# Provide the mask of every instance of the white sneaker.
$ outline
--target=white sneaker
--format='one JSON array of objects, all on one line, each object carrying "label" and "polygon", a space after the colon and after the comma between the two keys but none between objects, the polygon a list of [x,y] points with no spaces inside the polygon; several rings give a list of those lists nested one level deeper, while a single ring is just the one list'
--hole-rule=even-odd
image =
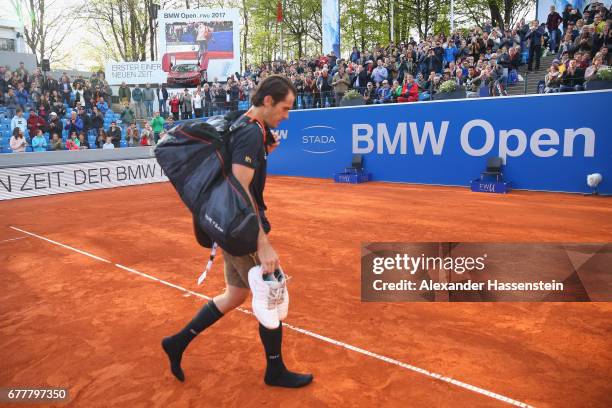
[{"label": "white sneaker", "polygon": [[289,300],[289,296],[287,288],[287,280],[289,279],[280,268],[274,273],[275,277],[280,286],[278,295],[277,306],[278,316],[280,321],[282,321],[286,318],[288,314]]},{"label": "white sneaker", "polygon": [[249,286],[252,292],[252,307],[254,315],[263,326],[271,330],[279,327],[280,322],[277,307],[279,296],[283,288],[276,279],[273,274],[267,274],[265,281],[262,273],[261,266],[257,265],[250,269],[248,275]]}]

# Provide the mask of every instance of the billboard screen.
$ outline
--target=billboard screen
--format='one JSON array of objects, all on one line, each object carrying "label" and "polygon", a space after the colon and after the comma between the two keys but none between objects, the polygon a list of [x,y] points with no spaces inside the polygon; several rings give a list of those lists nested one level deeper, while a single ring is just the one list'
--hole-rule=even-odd
[{"label": "billboard screen", "polygon": [[190,9],[186,10],[164,10],[160,12],[159,25],[159,55],[163,70],[168,73],[168,85],[179,87],[192,87],[195,82],[207,80],[212,81],[216,79],[223,82],[229,76],[240,71],[240,49],[239,45],[240,25],[240,15],[238,9]]}]

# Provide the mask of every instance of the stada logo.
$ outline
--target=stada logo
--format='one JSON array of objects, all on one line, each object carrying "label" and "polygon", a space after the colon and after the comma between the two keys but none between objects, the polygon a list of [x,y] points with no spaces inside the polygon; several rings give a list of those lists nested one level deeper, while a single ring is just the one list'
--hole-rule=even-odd
[{"label": "stada logo", "polygon": [[302,129],[302,134],[301,138],[302,146],[302,151],[313,154],[327,154],[336,150],[336,142],[335,137],[336,129],[333,127],[321,125],[317,125],[311,126]]}]

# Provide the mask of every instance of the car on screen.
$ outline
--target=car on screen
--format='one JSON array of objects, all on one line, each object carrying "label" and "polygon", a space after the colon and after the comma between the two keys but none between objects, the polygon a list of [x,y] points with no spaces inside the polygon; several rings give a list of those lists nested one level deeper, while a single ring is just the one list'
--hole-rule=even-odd
[{"label": "car on screen", "polygon": [[181,61],[179,60],[172,66],[168,74],[167,82],[169,86],[184,87],[196,87],[206,81],[206,70],[202,69],[198,61]]}]

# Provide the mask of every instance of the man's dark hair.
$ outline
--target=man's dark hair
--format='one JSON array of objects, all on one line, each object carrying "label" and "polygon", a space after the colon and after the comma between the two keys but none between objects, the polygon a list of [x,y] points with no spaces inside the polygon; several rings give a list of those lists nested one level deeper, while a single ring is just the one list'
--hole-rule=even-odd
[{"label": "man's dark hair", "polygon": [[287,96],[289,92],[292,92],[294,96],[297,96],[297,90],[288,78],[278,75],[271,75],[263,80],[259,85],[252,97],[252,106],[262,106],[264,103],[264,98],[268,95],[272,97],[274,105],[284,100]]}]

